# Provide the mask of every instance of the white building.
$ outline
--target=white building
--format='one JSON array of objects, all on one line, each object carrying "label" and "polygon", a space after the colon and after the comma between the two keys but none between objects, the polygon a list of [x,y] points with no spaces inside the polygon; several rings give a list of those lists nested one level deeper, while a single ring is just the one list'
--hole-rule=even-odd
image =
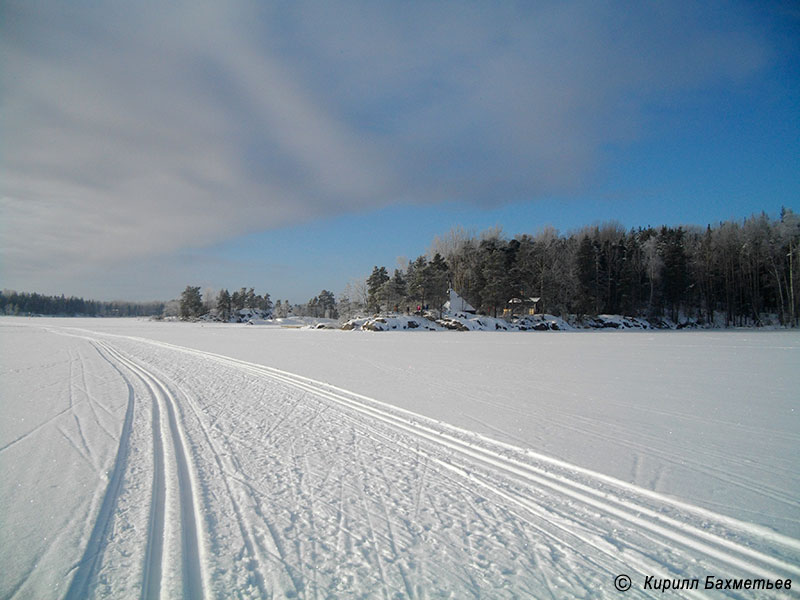
[{"label": "white building", "polygon": [[453,314],[458,313],[464,313],[475,314],[477,310],[467,302],[452,289],[449,289],[449,300],[444,304],[443,309],[445,313]]}]

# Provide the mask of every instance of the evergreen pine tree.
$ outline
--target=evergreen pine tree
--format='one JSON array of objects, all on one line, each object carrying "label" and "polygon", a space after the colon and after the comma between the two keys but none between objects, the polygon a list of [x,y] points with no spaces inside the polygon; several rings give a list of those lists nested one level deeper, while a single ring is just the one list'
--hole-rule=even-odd
[{"label": "evergreen pine tree", "polygon": [[406,277],[407,293],[410,300],[419,306],[424,306],[426,302],[425,271],[428,263],[427,259],[424,255],[418,257],[416,260],[410,263]]},{"label": "evergreen pine tree", "polygon": [[431,261],[425,268],[423,272],[424,287],[429,301],[429,306],[435,307],[438,311],[444,305],[448,297],[447,293],[449,286],[449,268],[441,255],[437,252]]},{"label": "evergreen pine tree", "polygon": [[187,320],[199,317],[202,313],[203,305],[199,286],[187,286],[181,296],[180,305],[180,318],[183,320]]},{"label": "evergreen pine tree", "polygon": [[380,267],[375,266],[371,275],[367,280],[368,292],[368,308],[373,311],[377,312],[381,309],[381,305],[384,300],[382,290],[383,284],[390,279],[385,267]]},{"label": "evergreen pine tree", "polygon": [[222,321],[226,322],[230,320],[231,312],[231,296],[227,289],[223,289],[218,294],[216,306],[218,316]]}]

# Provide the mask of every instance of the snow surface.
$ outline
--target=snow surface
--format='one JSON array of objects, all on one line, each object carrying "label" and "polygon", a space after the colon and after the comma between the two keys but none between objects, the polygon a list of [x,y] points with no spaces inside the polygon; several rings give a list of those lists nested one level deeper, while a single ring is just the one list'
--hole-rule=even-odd
[{"label": "snow surface", "polygon": [[[573,332],[530,335],[495,333],[416,335],[130,320],[1,318],[0,323],[3,416],[0,432],[0,567],[0,598],[166,597],[619,598],[612,579],[623,572],[634,578],[628,598],[661,594],[642,590],[644,577],[789,577],[800,586],[800,408],[800,335],[796,332]],[[670,597],[709,597],[678,591]],[[744,597],[781,597],[778,592]]]}]

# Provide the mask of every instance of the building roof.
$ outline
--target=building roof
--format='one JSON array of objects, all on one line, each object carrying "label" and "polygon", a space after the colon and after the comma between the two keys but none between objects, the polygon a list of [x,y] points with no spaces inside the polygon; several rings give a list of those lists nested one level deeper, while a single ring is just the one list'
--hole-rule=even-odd
[{"label": "building roof", "polygon": [[467,302],[452,289],[449,289],[449,300],[444,305],[444,310],[451,313],[458,312],[476,313],[476,309]]}]

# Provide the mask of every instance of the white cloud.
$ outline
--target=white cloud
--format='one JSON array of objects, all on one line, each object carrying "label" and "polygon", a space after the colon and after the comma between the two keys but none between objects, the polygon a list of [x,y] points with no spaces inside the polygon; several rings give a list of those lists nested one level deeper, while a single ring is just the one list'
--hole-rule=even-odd
[{"label": "white cloud", "polygon": [[25,3],[8,6],[0,44],[4,69],[0,110],[5,150],[0,172],[4,279],[26,286],[136,259],[167,255],[186,248],[207,246],[241,234],[392,203],[465,199],[482,202],[577,191],[596,173],[606,144],[634,139],[647,121],[647,104],[694,88],[744,79],[765,64],[765,44],[729,23],[718,23],[717,12],[678,4],[627,6],[624,15],[609,7],[567,3],[540,4],[534,9],[486,5],[329,4],[173,3]]}]

